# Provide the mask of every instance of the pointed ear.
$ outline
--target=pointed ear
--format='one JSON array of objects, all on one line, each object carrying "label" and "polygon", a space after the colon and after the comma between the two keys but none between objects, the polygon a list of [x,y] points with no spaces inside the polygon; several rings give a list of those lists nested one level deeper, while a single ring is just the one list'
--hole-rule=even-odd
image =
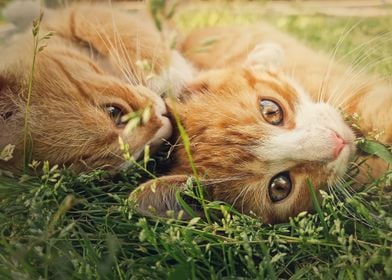
[{"label": "pointed ear", "polygon": [[279,44],[271,42],[261,43],[256,45],[254,49],[249,53],[243,65],[245,68],[249,68],[258,71],[268,71],[270,70],[275,71],[281,69],[283,65],[284,59],[284,53],[282,48]]},{"label": "pointed ear", "polygon": [[[164,217],[168,216],[168,211],[172,211],[177,214],[182,208],[176,197],[177,193],[185,190],[189,182],[189,177],[185,175],[173,175],[171,176],[165,176],[151,180],[141,185],[131,193],[129,199],[136,202],[138,211],[142,214],[148,216],[155,215]],[[201,213],[196,205],[192,205],[191,208],[199,217]],[[185,213],[182,218],[187,219],[191,217]],[[190,202],[186,200],[187,204],[190,206]]]}]

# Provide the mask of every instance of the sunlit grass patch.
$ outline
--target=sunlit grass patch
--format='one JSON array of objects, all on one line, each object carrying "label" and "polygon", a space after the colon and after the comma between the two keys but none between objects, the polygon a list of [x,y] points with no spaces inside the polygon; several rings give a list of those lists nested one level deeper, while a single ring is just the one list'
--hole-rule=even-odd
[{"label": "sunlit grass patch", "polygon": [[369,71],[373,71],[386,76],[392,75],[392,17],[368,17],[368,18],[328,16],[320,15],[309,15],[305,16],[297,15],[293,15],[289,16],[276,14],[270,15],[263,9],[263,5],[242,6],[237,3],[222,6],[220,5],[204,5],[199,8],[192,6],[177,15],[176,20],[184,30],[191,30],[196,28],[212,26],[239,25],[247,25],[256,23],[262,21],[267,21],[283,30],[292,34],[313,47],[318,48],[330,53],[334,52],[337,46],[337,58],[343,58],[346,62],[359,67],[364,67]]},{"label": "sunlit grass patch", "polygon": [[4,24],[4,19],[1,8],[0,10],[0,25]]},{"label": "sunlit grass patch", "polygon": [[331,53],[336,49],[337,53],[337,57],[344,57],[345,61],[354,65],[360,67],[388,76],[392,75],[392,17],[362,18],[353,18],[331,17],[317,15],[315,16],[293,16],[276,18],[272,17],[268,19],[280,28],[307,42],[314,47],[319,48]]}]

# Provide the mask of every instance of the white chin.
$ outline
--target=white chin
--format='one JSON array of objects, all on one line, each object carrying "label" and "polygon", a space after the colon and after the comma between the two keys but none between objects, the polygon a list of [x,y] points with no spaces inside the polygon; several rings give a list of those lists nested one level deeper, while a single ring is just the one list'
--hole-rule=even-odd
[{"label": "white chin", "polygon": [[158,130],[153,137],[149,142],[149,143],[151,146],[152,147],[156,147],[160,145],[172,135],[173,128],[171,123],[168,117],[164,116],[160,116],[159,119],[161,120],[162,124],[161,128],[158,129]]},{"label": "white chin", "polygon": [[353,154],[352,149],[350,146],[345,146],[347,147],[344,147],[339,156],[335,160],[328,164],[328,169],[331,170],[331,174],[329,178],[329,181],[334,181],[338,178],[340,178],[344,176],[347,170],[349,162]]},{"label": "white chin", "polygon": [[[153,151],[157,148],[166,140],[171,136],[172,132],[172,125],[168,117],[163,116],[159,116],[160,119],[162,123],[162,125],[154,135],[152,139],[146,143],[147,146],[147,144],[151,146],[152,151]],[[145,146],[142,146],[140,149],[132,154],[133,158],[137,160],[141,157],[142,153],[144,152]],[[132,165],[132,162],[127,161],[122,164],[121,164],[119,168],[120,170],[124,170],[128,168]]]}]

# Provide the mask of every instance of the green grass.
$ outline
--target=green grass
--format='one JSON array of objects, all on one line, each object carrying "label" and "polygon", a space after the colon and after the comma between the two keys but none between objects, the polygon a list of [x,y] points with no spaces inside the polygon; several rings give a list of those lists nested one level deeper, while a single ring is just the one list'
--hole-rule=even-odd
[{"label": "green grass", "polygon": [[[223,204],[206,202],[206,207],[210,214],[211,222],[203,220],[180,221],[176,219],[148,218],[138,215],[127,197],[138,184],[148,178],[148,174],[136,167],[111,177],[103,171],[97,171],[86,174],[76,174],[40,163],[29,168],[32,176],[14,177],[4,174],[0,178],[0,279],[131,279],[222,279],[249,279],[392,279],[392,216],[391,193],[382,187],[392,185],[392,170],[372,183],[361,192],[348,197],[340,193],[330,195],[324,194],[325,199],[314,214],[303,213],[286,224],[269,226],[254,218],[236,213]],[[305,26],[300,17],[283,17],[271,20],[280,26],[308,40],[311,44],[328,49],[335,45],[339,32],[332,36],[334,30],[344,30],[346,23],[340,19],[315,16],[314,21],[307,17]],[[245,13],[230,17],[224,10],[221,20],[216,12],[201,11],[186,19],[179,19],[183,25],[209,25],[213,24],[254,22],[259,17]],[[347,36],[347,46],[341,48],[339,56],[362,40],[367,40],[366,30],[371,33],[375,26],[383,29],[388,26],[377,19],[369,19],[361,23],[364,29],[354,36]],[[320,26],[326,27],[322,32],[331,36],[318,36]]]},{"label": "green grass", "polygon": [[[284,277],[318,279],[342,278],[385,279],[392,276],[391,239],[392,218],[391,214],[390,195],[382,195],[379,186],[374,186],[341,203],[337,197],[325,194],[325,199],[317,214],[303,214],[288,223],[274,226],[263,225],[259,220],[230,212],[225,205],[207,204],[208,209],[221,209],[222,217],[215,216],[210,224],[205,221],[196,219],[188,222],[171,219],[154,219],[142,217],[135,213],[132,205],[127,199],[129,193],[142,179],[141,171],[136,169],[110,177],[99,171],[87,174],[74,175],[64,170],[51,169],[45,165],[42,176],[26,177],[16,185],[14,179],[3,178],[0,187],[2,209],[0,216],[1,231],[0,246],[0,274],[1,278],[36,279],[40,277],[55,279],[129,279],[131,275],[136,278],[173,279],[238,277],[275,279]],[[392,173],[388,173],[377,185],[392,179]]]},{"label": "green grass", "polygon": [[367,18],[347,17],[336,17],[319,15],[309,16],[294,16],[266,15],[264,10],[256,6],[242,7],[235,3],[230,6],[207,6],[203,8],[191,8],[177,15],[177,20],[184,30],[190,30],[194,28],[213,26],[234,25],[232,24],[246,25],[256,23],[262,20],[269,22],[283,30],[288,32],[313,47],[321,49],[326,52],[332,53],[337,49],[337,57],[343,59],[346,63],[375,72],[388,77],[392,75],[392,27],[392,17],[371,17]]},{"label": "green grass", "polygon": [[[390,26],[392,26],[392,17],[384,17],[360,19],[361,18],[348,18],[317,16],[293,16],[281,18],[270,18],[269,20],[276,25],[310,44],[311,46],[323,49],[324,51],[332,53],[336,49],[336,53],[337,57],[341,57],[347,62],[358,67],[362,67],[386,76],[391,76],[392,72],[392,35]],[[337,44],[341,39],[341,43]]]}]

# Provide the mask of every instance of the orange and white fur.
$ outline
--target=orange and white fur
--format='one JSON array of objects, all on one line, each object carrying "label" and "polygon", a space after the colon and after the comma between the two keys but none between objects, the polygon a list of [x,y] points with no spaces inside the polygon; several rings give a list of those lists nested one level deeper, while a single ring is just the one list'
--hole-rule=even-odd
[{"label": "orange and white fur", "polygon": [[[147,15],[131,14],[106,5],[76,4],[57,11],[46,11],[41,26],[40,37],[44,36],[48,31],[53,31],[55,35],[41,43],[47,45],[44,50],[38,53],[27,120],[32,142],[32,158],[41,161],[47,160],[52,164],[71,166],[75,170],[80,171],[104,168],[111,170],[118,170],[127,166],[119,142],[119,136],[129,146],[129,150],[135,159],[139,157],[147,144],[155,148],[159,146],[163,140],[171,136],[172,126],[167,116],[167,109],[160,95],[169,88],[177,90],[191,77],[193,69],[188,65],[185,72],[176,70],[188,64],[177,51],[172,51],[163,43],[159,32]],[[29,29],[25,34],[8,43],[9,47],[1,50],[0,73],[0,150],[8,144],[16,145],[12,161],[0,162],[0,167],[17,171],[22,165],[23,160],[25,111],[29,76],[32,68],[33,48],[33,38]],[[134,129],[127,129],[126,115],[151,107],[151,116]],[[16,2],[9,10],[9,14],[21,12],[25,4]]]},{"label": "orange and white fur", "polygon": [[[364,134],[375,128],[386,132],[382,139],[387,144],[391,144],[391,87],[370,76],[353,74],[348,69],[305,47],[291,38],[265,25],[244,28],[212,29],[196,31],[183,39],[178,49],[201,71],[197,73],[178,52],[169,50],[158,33],[145,17],[116,11],[109,7],[76,5],[54,13],[42,25],[43,30],[53,30],[57,34],[47,42],[48,46],[38,55],[37,68],[31,100],[29,122],[33,146],[33,158],[66,165],[80,171],[106,166],[110,171],[125,167],[118,141],[119,135],[127,143],[136,159],[146,144],[157,145],[173,133],[163,101],[156,93],[174,90],[174,98],[167,97],[168,110],[177,112],[191,141],[191,152],[200,177],[206,188],[208,199],[225,201],[245,213],[253,212],[268,223],[280,222],[312,207],[306,180],[310,180],[317,190],[339,183],[355,151],[353,132],[345,122],[336,108],[341,107],[349,113],[356,112],[362,115],[361,126]],[[11,162],[0,163],[2,168],[21,166],[24,112],[28,76],[31,70],[32,49],[31,38],[27,35],[11,47],[3,57],[0,66],[0,130],[0,148],[7,144],[17,144],[16,154]],[[168,175],[142,184],[132,195],[143,213],[154,212],[164,216],[167,210],[180,210],[175,198],[176,191],[181,190],[192,171],[183,144],[175,147],[173,164]],[[149,106],[153,106],[153,114],[147,122],[128,133],[122,117],[128,113],[141,110]],[[219,39],[204,53],[191,52],[211,36]],[[139,64],[151,66],[137,68]]]},{"label": "orange and white fur", "polygon": [[[228,27],[203,29],[192,32],[183,40],[180,49],[197,68],[205,71],[182,92],[181,100],[172,105],[177,111],[191,142],[191,152],[199,175],[206,188],[207,199],[225,201],[244,213],[254,213],[268,223],[282,222],[302,211],[313,209],[307,179],[317,190],[340,186],[350,161],[356,153],[354,132],[344,121],[338,107],[348,114],[359,113],[361,134],[365,135],[374,130],[384,132],[380,139],[385,144],[392,145],[392,86],[374,75],[357,73],[347,65],[340,64],[324,54],[318,53],[266,24],[247,27]],[[175,199],[176,190],[184,188],[187,176],[193,174],[184,146],[179,144],[174,153],[174,164],[168,176],[149,181],[140,187],[131,197],[137,200],[142,212],[152,212],[163,216],[168,209],[180,211]],[[368,162],[376,176],[382,174],[389,167],[381,160],[371,158]],[[368,170],[360,166],[362,173],[354,179],[359,185],[366,181]],[[195,52],[205,41],[215,41],[205,52]]]}]

